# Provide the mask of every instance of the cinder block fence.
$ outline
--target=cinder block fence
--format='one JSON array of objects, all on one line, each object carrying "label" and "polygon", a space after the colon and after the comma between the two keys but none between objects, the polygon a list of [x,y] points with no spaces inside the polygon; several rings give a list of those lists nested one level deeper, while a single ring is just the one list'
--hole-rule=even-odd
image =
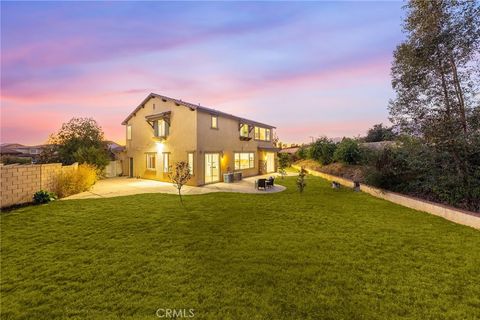
[{"label": "cinder block fence", "polygon": [[18,204],[31,202],[34,193],[39,190],[53,191],[55,187],[56,178],[60,173],[75,170],[79,167],[77,163],[68,166],[64,166],[60,163],[53,163],[51,164],[13,165],[0,165],[0,207],[2,208]]},{"label": "cinder block fence", "polygon": [[[362,184],[360,190],[373,196],[379,198],[413,209],[426,212],[435,215],[439,216],[456,223],[466,225],[480,230],[480,214],[463,210],[437,203],[435,203],[425,200],[377,188]],[[335,181],[342,185],[349,187],[353,187],[354,182],[351,180],[306,168],[305,169],[309,174],[323,178],[329,181]],[[291,165],[296,169],[300,170],[300,167],[296,165]]]}]

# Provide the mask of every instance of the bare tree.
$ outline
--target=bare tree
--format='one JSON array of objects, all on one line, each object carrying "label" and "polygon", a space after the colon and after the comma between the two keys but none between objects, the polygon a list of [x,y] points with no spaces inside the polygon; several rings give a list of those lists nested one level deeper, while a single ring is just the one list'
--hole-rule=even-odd
[{"label": "bare tree", "polygon": [[178,191],[178,196],[179,194],[181,204],[183,205],[183,201],[181,191],[182,187],[188,182],[192,175],[191,174],[189,166],[187,162],[185,161],[178,161],[180,162],[176,162],[174,166],[169,171],[169,177],[171,181]]}]

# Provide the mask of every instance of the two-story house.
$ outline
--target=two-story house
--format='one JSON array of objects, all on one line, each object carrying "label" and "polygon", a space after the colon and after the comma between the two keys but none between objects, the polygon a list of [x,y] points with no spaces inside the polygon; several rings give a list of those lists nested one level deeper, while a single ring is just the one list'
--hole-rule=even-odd
[{"label": "two-story house", "polygon": [[188,184],[195,186],[223,181],[223,173],[240,171],[244,177],[273,172],[276,170],[276,149],[272,141],[275,127],[198,105],[152,93],[121,123],[126,126],[126,158],[124,172],[130,176],[165,181],[169,181],[168,172],[175,162],[182,161],[188,162],[192,175],[191,179]]}]

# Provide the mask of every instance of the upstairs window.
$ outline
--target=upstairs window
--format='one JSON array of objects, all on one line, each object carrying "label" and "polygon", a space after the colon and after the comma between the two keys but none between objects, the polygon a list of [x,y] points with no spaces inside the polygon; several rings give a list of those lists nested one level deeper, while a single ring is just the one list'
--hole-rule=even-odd
[{"label": "upstairs window", "polygon": [[268,141],[272,140],[271,139],[271,130],[269,129],[264,128],[260,127],[255,127],[255,140]]},{"label": "upstairs window", "polygon": [[168,134],[169,128],[168,123],[163,119],[161,119],[154,122],[155,137],[166,137]]},{"label": "upstairs window", "polygon": [[127,140],[131,140],[132,138],[132,127],[131,125],[127,125]]},{"label": "upstairs window", "polygon": [[214,115],[211,115],[211,128],[216,129],[218,129],[218,116]]},{"label": "upstairs window", "polygon": [[240,128],[240,136],[243,137],[248,137],[249,135],[249,125],[247,124],[242,124]]}]

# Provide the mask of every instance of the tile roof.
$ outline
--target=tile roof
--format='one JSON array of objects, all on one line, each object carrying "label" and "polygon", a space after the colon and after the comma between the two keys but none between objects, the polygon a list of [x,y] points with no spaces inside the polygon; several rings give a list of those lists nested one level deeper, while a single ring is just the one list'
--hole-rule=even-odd
[{"label": "tile roof", "polygon": [[134,116],[137,111],[141,108],[152,98],[158,98],[167,101],[171,101],[175,103],[175,104],[179,106],[181,105],[189,108],[192,110],[196,110],[204,112],[218,115],[238,120],[242,122],[254,125],[257,125],[269,128],[276,128],[276,127],[266,124],[247,119],[223,112],[215,109],[209,108],[177,99],[153,93],[150,93],[140,104],[140,105],[136,107],[134,111],[130,113],[128,117],[122,122],[122,125],[126,125],[129,119]]}]

